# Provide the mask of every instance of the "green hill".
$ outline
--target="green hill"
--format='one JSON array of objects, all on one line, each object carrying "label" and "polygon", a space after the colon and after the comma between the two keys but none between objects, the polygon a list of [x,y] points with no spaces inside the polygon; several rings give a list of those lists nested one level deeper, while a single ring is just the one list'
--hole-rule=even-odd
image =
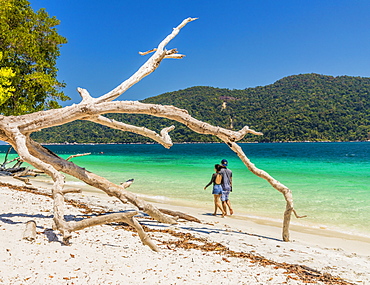
[{"label": "green hill", "polygon": [[[244,141],[274,142],[283,141],[361,141],[370,139],[370,78],[343,76],[334,77],[316,74],[304,74],[286,77],[270,85],[240,90],[232,90],[201,86],[193,87],[148,98],[141,102],[169,105],[187,109],[192,116],[200,120],[229,129],[238,130],[247,125],[251,128],[264,133],[263,136],[248,135]],[[90,143],[112,143],[145,142],[150,140],[137,135],[122,132],[84,121],[78,121],[61,126],[51,128],[31,135],[36,141],[60,143],[66,142]],[[174,142],[191,142],[198,141],[202,142],[217,141],[213,136],[196,134],[180,124],[168,120],[142,115],[109,114],[114,119],[139,126],[144,126],[157,131],[164,127],[174,124],[177,128],[170,133]]]}]

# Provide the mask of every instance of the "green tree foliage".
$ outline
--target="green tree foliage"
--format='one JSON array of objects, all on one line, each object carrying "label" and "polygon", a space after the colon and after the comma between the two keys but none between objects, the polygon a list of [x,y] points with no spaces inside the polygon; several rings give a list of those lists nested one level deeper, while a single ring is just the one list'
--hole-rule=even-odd
[{"label": "green tree foliage", "polygon": [[65,38],[59,35],[55,27],[60,23],[55,17],[50,17],[44,9],[34,12],[30,6],[29,2],[25,0],[0,0],[0,50],[1,54],[0,65],[0,113],[6,115],[18,115],[50,108],[60,107],[56,100],[66,100],[70,99],[59,90],[65,85],[57,80],[56,58],[60,55],[59,49],[61,45],[67,42]]},{"label": "green tree foliage", "polygon": [[[11,79],[15,76],[15,74],[12,69],[13,68],[5,67],[1,67],[0,70],[0,106],[3,104],[12,96],[15,89],[12,85]],[[0,61],[1,63],[3,57],[2,52],[0,52]]]},{"label": "green tree foliage", "polygon": [[[199,86],[148,98],[142,101],[148,103],[171,105],[188,110],[193,117],[216,126],[237,130],[246,125],[253,129],[263,132],[263,136],[248,135],[243,141],[273,142],[290,141],[362,141],[370,139],[370,78],[343,76],[335,77],[316,74],[303,74],[286,77],[270,85],[240,90],[233,90]],[[79,121],[45,130],[33,134],[34,138],[41,142],[50,142],[113,143],[130,143],[151,141],[139,136],[102,127],[92,123]],[[114,114],[111,118],[138,126],[145,126],[156,131],[173,124],[177,127],[170,133],[174,142],[205,142],[218,141],[215,137],[196,134],[181,124],[165,119],[151,117],[144,115]],[[79,131],[83,129],[85,134]]]}]

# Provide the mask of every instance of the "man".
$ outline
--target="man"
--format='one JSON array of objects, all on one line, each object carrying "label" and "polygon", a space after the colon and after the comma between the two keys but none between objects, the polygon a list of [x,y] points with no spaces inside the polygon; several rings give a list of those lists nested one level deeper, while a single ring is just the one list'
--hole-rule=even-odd
[{"label": "man", "polygon": [[227,213],[227,207],[229,210],[231,216],[233,214],[233,210],[229,199],[229,195],[232,190],[232,172],[231,170],[227,168],[228,164],[228,161],[224,158],[221,162],[222,167],[220,171],[221,174],[223,179],[222,178],[222,183],[221,185],[223,189],[222,192],[221,199],[223,208],[225,213]]}]

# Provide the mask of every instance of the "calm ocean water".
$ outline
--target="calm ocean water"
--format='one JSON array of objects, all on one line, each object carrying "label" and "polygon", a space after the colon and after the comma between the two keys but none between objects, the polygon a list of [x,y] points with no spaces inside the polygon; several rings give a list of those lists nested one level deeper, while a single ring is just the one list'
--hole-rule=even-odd
[{"label": "calm ocean water", "polygon": [[[281,220],[285,206],[285,201],[282,195],[265,181],[251,173],[231,150],[225,144],[175,144],[169,151],[159,145],[64,145],[46,146],[51,150],[65,158],[72,154],[90,152],[89,156],[73,158],[75,163],[117,184],[131,178],[136,180],[129,190],[149,199],[170,203],[201,207],[213,211],[211,187],[204,191],[203,187],[208,183],[212,174],[214,165],[225,157],[229,162],[229,167],[233,172],[233,190],[230,199],[237,214],[249,217],[258,217],[271,220]],[[293,193],[295,207],[299,214],[309,216],[304,219],[292,219],[293,223],[313,227],[323,227],[334,230],[370,237],[370,142],[353,142],[349,143],[281,143],[259,144],[241,144],[245,153],[257,167],[264,170],[291,189]],[[7,146],[0,146],[0,160],[3,161]],[[81,184],[77,180],[69,178],[69,184]]]}]

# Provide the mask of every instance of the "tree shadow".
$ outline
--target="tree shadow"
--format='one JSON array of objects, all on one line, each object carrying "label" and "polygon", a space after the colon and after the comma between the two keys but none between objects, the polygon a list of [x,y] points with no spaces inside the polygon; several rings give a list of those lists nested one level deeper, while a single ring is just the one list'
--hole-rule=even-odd
[{"label": "tree shadow", "polygon": [[54,215],[50,215],[46,216],[41,214],[32,215],[21,213],[15,213],[17,214],[12,213],[9,213],[5,214],[0,214],[0,221],[7,224],[22,224],[25,222],[15,222],[9,218],[18,217],[26,217],[32,219],[38,218],[39,219],[52,218],[53,216]]},{"label": "tree shadow", "polygon": [[210,229],[206,227],[202,227],[198,228],[194,227],[179,227],[182,229],[192,231],[209,234],[214,233],[219,233],[224,234],[226,235],[230,233],[235,234],[240,234],[241,236],[246,235],[260,238],[277,241],[282,242],[283,242],[283,240],[267,236],[255,234],[253,233],[243,232],[234,230],[218,229],[220,228],[214,229]]},{"label": "tree shadow", "polygon": [[[284,240],[276,238],[252,233],[244,232],[233,230],[225,229],[213,226],[208,227],[206,226],[197,227],[191,226],[181,226],[181,224],[177,224],[177,228],[180,230],[186,230],[192,232],[200,233],[210,235],[208,234],[216,233],[226,235],[231,234],[229,233],[236,234],[242,236],[251,236],[259,238],[271,240],[281,242]],[[156,221],[152,221],[148,220],[144,222],[142,221],[141,220],[140,224],[150,227],[159,227],[165,229],[169,229],[170,227],[169,225],[165,224],[153,224],[154,222],[157,223]]]},{"label": "tree shadow", "polygon": [[64,244],[60,241],[59,240],[57,233],[56,235],[55,232],[51,229],[45,229],[43,233],[46,237],[47,238],[49,243],[52,242],[58,242],[62,244]]}]

